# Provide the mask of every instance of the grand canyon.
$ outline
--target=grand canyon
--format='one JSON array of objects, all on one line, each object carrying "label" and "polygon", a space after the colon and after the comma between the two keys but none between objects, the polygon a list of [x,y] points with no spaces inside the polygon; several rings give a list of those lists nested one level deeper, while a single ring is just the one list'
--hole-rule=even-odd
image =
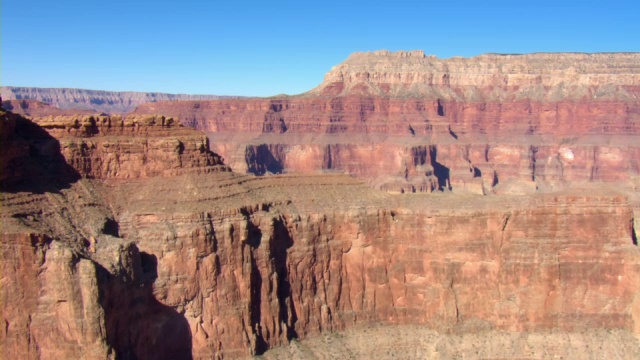
[{"label": "grand canyon", "polygon": [[640,353],[640,253],[637,246],[640,229],[640,53],[540,53],[521,55],[490,54],[442,59],[417,51],[355,53],[329,71],[320,85],[300,95],[251,98],[104,92],[70,89],[3,88],[0,129],[1,279],[0,295],[4,328],[0,333],[2,357],[28,359],[209,359],[261,357],[268,359],[391,358],[532,358],[637,358]]}]

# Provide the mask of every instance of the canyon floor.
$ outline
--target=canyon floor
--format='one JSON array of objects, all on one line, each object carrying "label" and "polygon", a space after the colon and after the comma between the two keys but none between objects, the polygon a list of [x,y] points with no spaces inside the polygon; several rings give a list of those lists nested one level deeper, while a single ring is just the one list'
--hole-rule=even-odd
[{"label": "canyon floor", "polygon": [[555,332],[518,332],[482,331],[463,334],[442,334],[424,327],[412,325],[403,325],[389,326],[375,325],[370,327],[349,329],[343,332],[326,334],[301,341],[292,341],[288,346],[268,351],[257,359],[399,359],[556,359],[635,359],[640,353],[640,345],[635,337],[627,332],[615,330],[585,330],[579,333]]}]

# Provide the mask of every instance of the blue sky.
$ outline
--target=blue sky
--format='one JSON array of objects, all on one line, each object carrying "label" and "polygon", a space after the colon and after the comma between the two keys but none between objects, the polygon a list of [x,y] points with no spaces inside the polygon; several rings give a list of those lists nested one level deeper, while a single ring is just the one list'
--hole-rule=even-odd
[{"label": "blue sky", "polygon": [[640,6],[638,1],[459,1],[265,1],[100,1],[2,0],[1,27],[0,84],[17,86],[68,87],[109,90],[153,91],[174,93],[267,96],[281,93],[294,94],[309,90],[321,82],[324,74],[354,51],[421,49],[440,57],[471,56],[489,52],[510,53],[573,51],[579,52],[640,51]]}]

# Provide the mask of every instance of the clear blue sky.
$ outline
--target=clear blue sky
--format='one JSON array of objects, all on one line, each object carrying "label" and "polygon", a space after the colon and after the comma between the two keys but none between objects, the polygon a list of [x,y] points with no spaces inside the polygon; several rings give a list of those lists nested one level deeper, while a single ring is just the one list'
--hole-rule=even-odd
[{"label": "clear blue sky", "polygon": [[640,2],[611,0],[555,1],[375,1],[350,2],[336,1],[135,1],[2,0],[1,26],[0,85],[61,87],[201,94],[269,96],[281,93],[294,94],[309,90],[321,82],[324,74],[354,51],[422,49],[439,57],[472,56],[488,52],[512,53],[572,51],[583,52],[621,51],[640,51]]}]

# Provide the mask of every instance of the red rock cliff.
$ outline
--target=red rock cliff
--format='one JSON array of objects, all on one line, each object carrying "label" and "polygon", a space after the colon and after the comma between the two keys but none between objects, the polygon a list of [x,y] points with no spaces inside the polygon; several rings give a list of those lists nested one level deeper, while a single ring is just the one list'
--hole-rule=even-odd
[{"label": "red rock cliff", "polygon": [[225,170],[220,157],[209,151],[209,140],[200,133],[184,126],[173,119],[155,115],[139,116],[70,115],[58,116],[34,117],[33,121],[40,125],[43,129],[59,140],[62,153],[68,163],[72,166],[84,177],[100,179],[127,179],[162,175],[169,176],[190,171],[205,172]]},{"label": "red rock cliff", "polygon": [[[207,191],[207,196],[220,200],[207,204],[181,199],[181,192],[165,193],[164,211],[144,196],[151,190],[134,191],[141,184],[132,184],[127,190],[135,200],[116,214],[125,237],[138,238],[141,250],[158,255],[159,280],[155,289],[158,299],[184,313],[192,328],[195,357],[207,358],[221,354],[233,357],[262,351],[323,332],[343,330],[354,326],[378,324],[419,324],[441,331],[472,332],[491,329],[514,331],[576,331],[601,327],[637,331],[638,317],[637,293],[639,284],[635,275],[640,269],[640,259],[632,236],[632,213],[625,197],[570,195],[525,197],[457,198],[419,196],[399,198],[378,193],[349,183],[335,184],[335,177],[302,178],[308,185],[293,177],[253,179],[239,186],[235,177],[219,181],[215,189],[203,179],[190,179],[185,186],[195,192]],[[297,193],[290,204],[279,199]],[[193,249],[191,254],[180,249]]]},{"label": "red rock cliff", "polygon": [[[557,180],[614,181],[636,181],[639,175],[637,159],[640,130],[640,56],[635,53],[593,54],[574,54],[484,55],[472,58],[441,59],[418,52],[382,52],[356,53],[330,71],[320,86],[300,96],[268,99],[236,99],[232,100],[148,103],[140,106],[136,113],[159,113],[179,118],[188,125],[208,132],[216,151],[222,155],[236,171],[260,174],[270,168],[276,172],[299,172],[340,171],[366,179],[377,188],[409,191],[435,188],[426,184],[431,173],[429,168],[412,173],[413,153],[427,146],[443,154],[438,161],[443,168],[451,171],[451,190],[466,191],[466,183],[479,182],[460,169],[476,167],[491,175],[483,184],[485,191],[496,191],[494,177],[504,181],[522,181],[524,169],[531,169],[528,181],[536,181],[532,189],[558,186]],[[521,160],[492,162],[490,154],[470,162],[467,149],[494,149],[493,154],[519,153]],[[566,168],[585,168],[584,173],[567,176]],[[601,159],[598,154],[622,163]]]},{"label": "red rock cliff", "polygon": [[[167,115],[43,117],[32,121],[2,113],[0,187],[2,236],[0,301],[5,328],[0,334],[3,357],[38,359],[76,358],[201,359],[249,356],[300,339],[361,326],[411,324],[447,333],[493,332],[498,331],[567,333],[604,329],[630,334],[618,351],[632,359],[640,346],[633,334],[640,334],[640,254],[637,247],[637,192],[589,183],[592,179],[608,181],[628,180],[638,166],[626,153],[637,147],[632,135],[627,145],[567,138],[557,143],[522,144],[464,141],[445,120],[428,143],[389,136],[360,135],[335,143],[313,136],[300,138],[317,147],[250,138],[238,157],[256,172],[276,172],[296,166],[303,170],[322,167],[401,178],[400,189],[407,185],[434,188],[494,189],[496,196],[425,194],[399,195],[371,190],[355,178],[334,174],[255,177],[227,172],[201,133],[169,122]],[[523,180],[504,189],[525,194],[538,185],[549,184],[551,192],[517,196],[501,194],[497,186],[508,185],[509,177]],[[580,187],[558,191],[552,187],[555,181],[584,180]],[[567,346],[552,337],[544,343],[551,349]],[[594,348],[593,357],[611,355]],[[233,148],[237,143],[223,143],[216,146]],[[518,357],[530,356],[524,348]]]},{"label": "red rock cliff", "polygon": [[[152,285],[158,275],[154,255],[139,252],[134,241],[121,238],[109,203],[86,178],[112,179],[154,177],[161,179],[184,173],[208,173],[226,170],[217,156],[209,151],[206,137],[188,128],[181,128],[163,117],[123,118],[83,116],[41,119],[44,128],[26,118],[2,111],[0,118],[2,160],[0,164],[1,238],[1,278],[0,301],[5,328],[0,335],[1,356],[30,359],[93,358],[191,359],[192,343],[188,322],[173,309],[161,303],[153,296]],[[76,144],[98,144],[77,153]]]}]

